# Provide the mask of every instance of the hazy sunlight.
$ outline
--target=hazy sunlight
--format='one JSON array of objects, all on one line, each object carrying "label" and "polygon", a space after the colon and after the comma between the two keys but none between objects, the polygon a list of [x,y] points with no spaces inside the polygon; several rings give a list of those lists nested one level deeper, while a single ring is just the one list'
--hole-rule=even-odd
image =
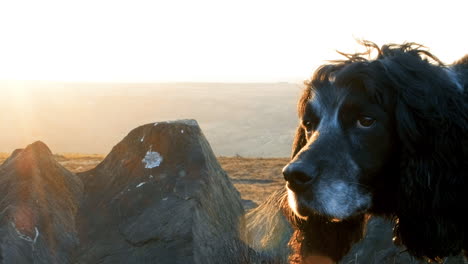
[{"label": "hazy sunlight", "polygon": [[29,1],[20,0],[0,2],[0,80],[106,81],[117,82],[190,81],[229,82],[253,82],[302,81],[325,60],[338,58],[334,50],[353,51],[357,48],[354,38],[365,38],[381,44],[388,42],[416,41],[426,45],[445,62],[451,62],[467,52],[468,36],[462,33],[468,5],[466,1],[407,1],[399,0],[388,2],[383,6],[369,0],[351,1],[216,1],[212,0],[190,1],[63,1],[59,0]]}]

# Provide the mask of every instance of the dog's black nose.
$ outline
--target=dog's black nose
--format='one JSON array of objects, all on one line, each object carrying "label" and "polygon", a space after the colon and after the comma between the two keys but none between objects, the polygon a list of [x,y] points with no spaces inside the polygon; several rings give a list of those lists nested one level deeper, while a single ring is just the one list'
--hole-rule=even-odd
[{"label": "dog's black nose", "polygon": [[313,175],[311,173],[303,163],[296,163],[292,162],[294,163],[290,163],[283,168],[283,175],[285,179],[288,183],[288,187],[293,191],[298,192],[304,191],[309,186],[313,179]]}]

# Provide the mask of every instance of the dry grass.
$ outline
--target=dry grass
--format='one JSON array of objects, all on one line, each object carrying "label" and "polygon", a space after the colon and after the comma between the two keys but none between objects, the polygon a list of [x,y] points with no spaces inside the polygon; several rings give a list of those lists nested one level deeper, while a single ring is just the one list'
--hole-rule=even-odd
[{"label": "dry grass", "polygon": [[[233,157],[218,157],[218,161],[226,172],[227,172],[236,188],[239,190],[243,199],[251,200],[258,204],[265,200],[273,191],[284,185],[284,180],[281,173],[282,169],[288,161],[288,158],[255,158]],[[92,169],[104,159],[105,155],[96,154],[66,153],[54,154],[57,161],[72,172],[80,172]],[[10,154],[8,153],[0,153],[0,165]]]},{"label": "dry grass", "polygon": [[101,159],[101,160],[105,158],[105,155],[101,154],[92,154],[74,153],[59,153],[54,155],[58,161],[61,157],[61,159],[68,159],[66,160],[75,159]]},{"label": "dry grass", "polygon": [[105,158],[105,155],[99,154],[91,154],[69,153],[64,153],[62,154],[56,154],[54,155],[56,159],[60,164],[68,169],[73,172],[81,172],[89,170],[95,167]]},{"label": "dry grass", "polygon": [[0,162],[3,162],[8,156],[9,158],[10,153],[8,153],[0,152]]},{"label": "dry grass", "polygon": [[225,171],[227,172],[235,186],[239,191],[243,199],[253,200],[254,202],[258,204],[265,200],[273,191],[284,185],[284,180],[281,172],[283,167],[286,165],[289,160],[288,158],[254,158],[232,157],[218,157],[218,160]]}]

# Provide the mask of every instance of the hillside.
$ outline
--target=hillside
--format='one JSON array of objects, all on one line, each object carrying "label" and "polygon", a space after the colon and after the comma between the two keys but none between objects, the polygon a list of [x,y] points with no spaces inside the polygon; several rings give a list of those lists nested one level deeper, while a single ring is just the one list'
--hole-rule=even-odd
[{"label": "hillside", "polygon": [[143,84],[69,83],[26,82],[11,82],[6,84],[0,82],[0,86],[8,88],[0,99],[0,127],[2,134],[0,141],[0,152],[10,152],[18,146],[24,146],[37,140],[45,141],[50,148],[62,153],[108,153],[112,147],[133,128],[142,124],[175,119],[196,119],[217,156],[274,157],[285,157],[289,156],[294,130],[297,123],[296,105],[302,86],[298,84],[284,83],[258,83],[254,84],[218,83],[165,83]]}]

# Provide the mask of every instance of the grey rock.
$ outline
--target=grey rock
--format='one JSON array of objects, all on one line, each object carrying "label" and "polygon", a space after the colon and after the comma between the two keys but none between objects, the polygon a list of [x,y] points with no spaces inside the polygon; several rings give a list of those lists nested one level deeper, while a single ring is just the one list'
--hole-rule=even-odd
[{"label": "grey rock", "polygon": [[51,152],[43,142],[36,142],[23,149],[16,150],[0,167],[0,263],[71,263],[71,255],[78,245],[78,239],[75,224],[75,218],[83,191],[82,181],[74,174],[64,168],[54,160]]},{"label": "grey rock", "polygon": [[85,185],[86,196],[78,214],[79,231],[81,244],[80,250],[76,254],[76,263],[224,263],[248,263],[252,251],[243,243],[244,211],[239,194],[220,166],[202,132],[194,120],[151,123],[132,130],[109,154],[95,169],[79,174]]},{"label": "grey rock", "polygon": [[258,204],[251,200],[246,199],[242,199],[242,204],[245,211],[250,210],[255,208],[259,205]]}]

